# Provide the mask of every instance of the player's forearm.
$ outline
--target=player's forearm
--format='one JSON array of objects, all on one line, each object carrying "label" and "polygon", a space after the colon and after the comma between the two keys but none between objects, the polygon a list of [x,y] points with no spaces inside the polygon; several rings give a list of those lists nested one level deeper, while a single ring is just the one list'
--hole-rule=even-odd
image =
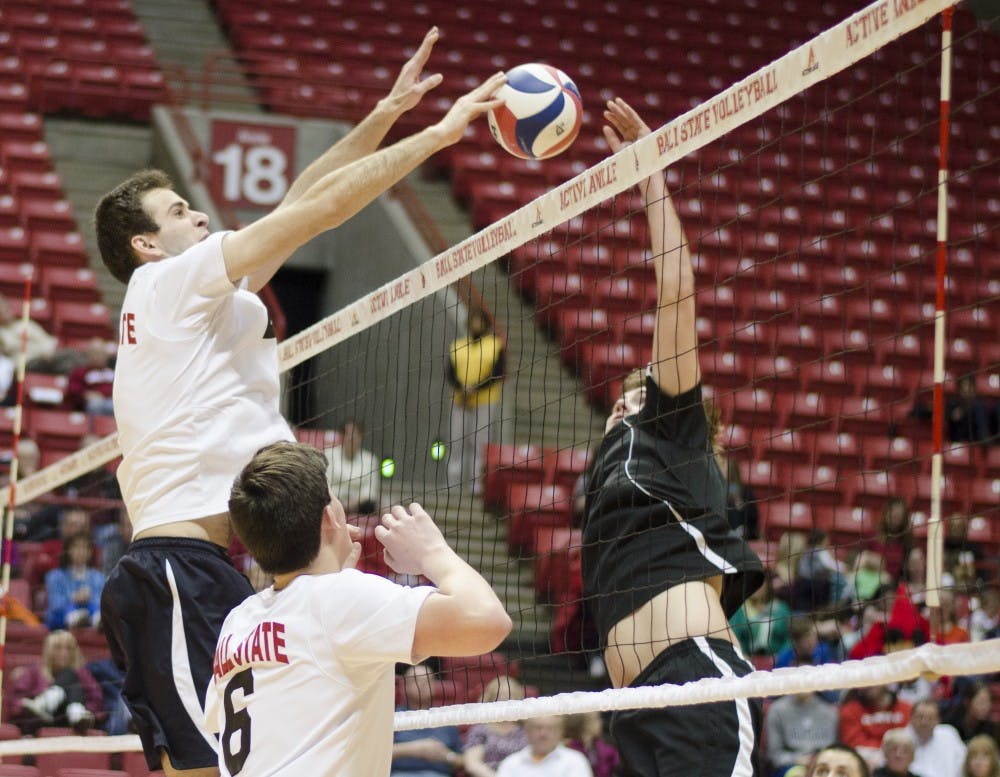
[{"label": "player's forearm", "polygon": [[694,276],[686,236],[671,197],[665,186],[662,174],[654,174],[648,181],[644,191],[647,220],[650,232],[650,244],[661,304],[675,301],[694,292]]},{"label": "player's forearm", "polygon": [[284,203],[292,202],[302,195],[323,176],[374,152],[381,144],[389,130],[401,114],[399,107],[387,98],[379,101],[375,108],[358,124],[306,168],[294,181],[284,199]]},{"label": "player's forearm", "polygon": [[490,639],[490,635],[494,636],[496,645],[509,633],[512,623],[501,602],[488,582],[474,569],[449,548],[427,555],[424,564],[424,574],[437,588],[439,594],[449,598],[457,623],[461,623],[463,632],[474,635],[476,639]]}]

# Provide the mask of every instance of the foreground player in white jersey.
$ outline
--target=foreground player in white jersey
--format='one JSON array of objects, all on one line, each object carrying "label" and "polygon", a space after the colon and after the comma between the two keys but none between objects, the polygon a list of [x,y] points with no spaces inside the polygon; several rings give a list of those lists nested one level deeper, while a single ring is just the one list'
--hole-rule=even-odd
[{"label": "foreground player in white jersey", "polygon": [[416,663],[430,655],[477,655],[494,649],[510,631],[511,620],[487,582],[449,547],[433,521],[419,505],[393,507],[376,530],[389,566],[400,574],[423,575],[435,585],[410,588],[352,568],[361,548],[352,539],[342,506],[330,493],[323,454],[303,444],[275,443],[261,450],[243,470],[234,485],[229,507],[235,530],[262,568],[274,575],[274,585],[239,604],[226,619],[220,635],[205,706],[207,725],[220,733],[220,770],[226,776],[283,777],[358,775],[388,776],[391,765],[395,663]]},{"label": "foreground player in white jersey", "polygon": [[457,142],[472,119],[499,103],[491,97],[505,79],[498,73],[458,100],[441,121],[387,148],[375,151],[396,119],[442,79],[438,76],[419,78],[438,34],[433,28],[402,70],[391,92],[364,121],[314,162],[295,180],[281,204],[271,213],[239,231],[209,234],[207,216],[191,209],[160,171],[144,171],[131,177],[102,199],[95,213],[98,242],[105,265],[128,287],[123,305],[113,401],[124,460],[117,472],[136,540],[109,579],[101,603],[113,656],[125,671],[123,695],[130,708],[150,767],[197,777],[217,775],[217,741],[203,729],[201,701],[211,675],[211,661],[219,627],[229,610],[253,591],[229,563],[225,551],[231,541],[227,502],[233,478],[261,446],[293,436],[278,411],[278,366],[276,345],[264,306],[255,295],[296,248],[322,232],[338,226],[438,150]]}]

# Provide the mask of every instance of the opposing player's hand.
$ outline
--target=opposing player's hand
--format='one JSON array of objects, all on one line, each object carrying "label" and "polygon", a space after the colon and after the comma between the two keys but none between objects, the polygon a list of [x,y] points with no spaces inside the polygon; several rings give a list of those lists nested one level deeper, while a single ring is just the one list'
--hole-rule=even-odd
[{"label": "opposing player's hand", "polygon": [[612,151],[616,153],[629,144],[649,134],[651,130],[632,107],[621,98],[607,101],[607,107],[603,114],[605,119],[610,126],[603,127],[603,133]]},{"label": "opposing player's hand", "polygon": [[435,553],[452,553],[443,536],[427,512],[418,503],[412,503],[408,509],[400,505],[394,505],[389,513],[383,514],[381,524],[375,528],[375,537],[383,544],[385,561],[391,569],[400,574],[420,575],[424,573],[424,564],[427,557]]},{"label": "opposing player's hand", "polygon": [[442,147],[453,144],[459,141],[469,123],[478,116],[503,104],[503,99],[495,97],[496,92],[506,83],[506,74],[498,72],[469,92],[456,100],[445,116],[437,125],[442,134]]},{"label": "opposing player's hand", "polygon": [[433,47],[439,36],[439,29],[435,26],[427,32],[416,52],[402,67],[396,81],[386,99],[392,104],[394,109],[400,113],[410,110],[418,104],[425,94],[442,82],[443,77],[439,72],[422,79],[421,77]]}]

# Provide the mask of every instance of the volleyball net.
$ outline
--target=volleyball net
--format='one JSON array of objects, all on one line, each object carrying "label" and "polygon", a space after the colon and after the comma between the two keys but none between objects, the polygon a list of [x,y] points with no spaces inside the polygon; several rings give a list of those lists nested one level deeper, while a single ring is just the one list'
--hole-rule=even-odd
[{"label": "volleyball net", "polygon": [[[964,645],[922,644],[958,640],[970,613],[996,593],[1000,480],[995,407],[1000,394],[1000,239],[1000,61],[996,18],[979,19],[944,0],[884,1],[866,7],[727,88],[725,76],[740,64],[706,38],[688,65],[627,96],[656,131],[617,154],[582,135],[560,162],[528,164],[500,158],[482,123],[448,155],[453,189],[470,202],[478,232],[280,344],[289,413],[301,438],[329,451],[349,420],[364,421],[366,445],[376,449],[381,502],[415,500],[429,507],[456,549],[491,580],[516,623],[504,650],[472,661],[441,660],[430,708],[397,716],[398,728],[527,718],[533,715],[673,704],[909,681],[922,675],[989,674],[1000,670],[998,644],[977,633]],[[599,653],[580,579],[579,497],[587,463],[627,372],[649,362],[657,301],[647,225],[635,185],[650,175],[665,175],[694,259],[702,384],[721,414],[721,463],[729,481],[731,525],[748,537],[772,574],[738,616],[737,635],[760,670],[743,679],[701,681],[689,686],[546,694],[552,672],[585,669]],[[501,395],[490,413],[455,413],[448,352],[474,308],[483,308],[507,347]],[[118,450],[113,434],[18,483],[17,504],[43,499],[87,474],[110,478]],[[490,678],[515,674],[543,696],[491,705],[474,703]],[[365,533],[363,569],[389,575],[373,536],[376,515],[359,515]],[[600,105],[588,104],[584,133],[599,136]],[[471,279],[480,296],[472,304],[452,291],[461,279]],[[790,648],[795,669],[772,668],[777,654]],[[826,664],[809,667],[817,642],[827,645]],[[588,687],[607,685],[597,670]],[[679,95],[690,107],[676,115]]]}]

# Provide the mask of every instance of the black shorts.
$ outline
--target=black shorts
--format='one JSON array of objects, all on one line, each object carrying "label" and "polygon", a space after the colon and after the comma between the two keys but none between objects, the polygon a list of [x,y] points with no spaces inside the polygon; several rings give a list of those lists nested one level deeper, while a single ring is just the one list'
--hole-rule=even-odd
[{"label": "black shorts", "polygon": [[160,769],[160,750],[166,750],[174,767],[181,770],[216,766],[218,761],[216,737],[204,731],[203,711],[205,695],[212,673],[212,662],[221,625],[231,609],[255,592],[247,579],[234,568],[224,549],[211,542],[182,538],[159,537],[134,541],[107,579],[101,602],[102,621],[115,662],[125,673],[122,692],[142,742],[149,768]]},{"label": "black shorts", "polygon": [[[759,699],[737,699],[730,701],[659,708],[615,711],[611,718],[610,731],[618,747],[622,761],[619,773],[624,777],[749,777],[758,775],[758,749],[762,719],[762,706]],[[708,677],[743,676],[753,669],[728,641],[713,638],[697,637],[674,644],[664,650],[643,670],[630,687],[670,684],[678,685]]]}]

